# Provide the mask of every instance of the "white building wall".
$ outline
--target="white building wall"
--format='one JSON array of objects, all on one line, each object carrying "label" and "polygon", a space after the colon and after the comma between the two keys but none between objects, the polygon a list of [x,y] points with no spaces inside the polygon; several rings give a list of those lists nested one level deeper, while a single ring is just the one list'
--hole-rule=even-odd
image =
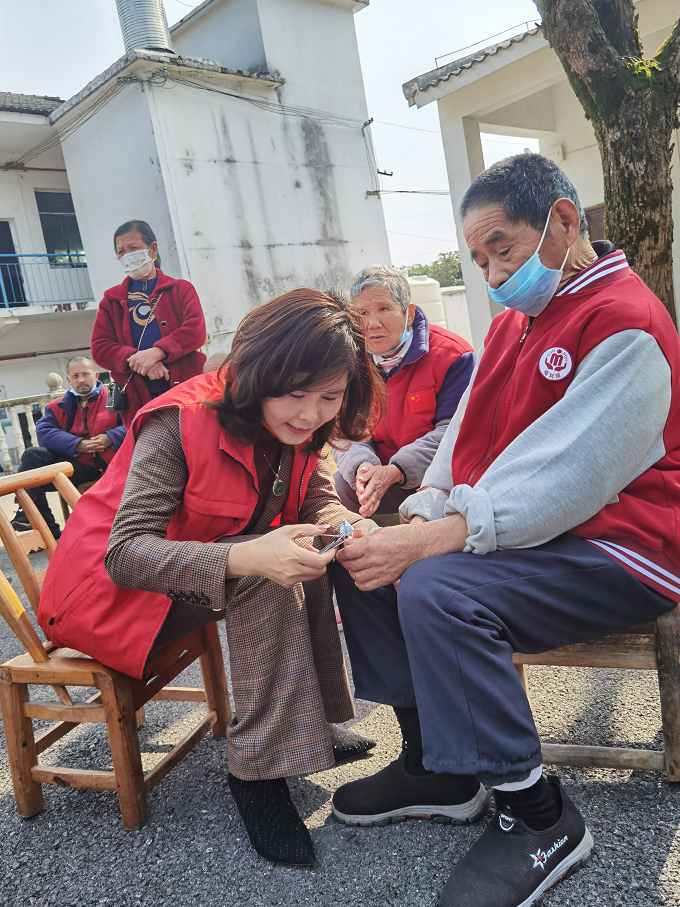
[{"label": "white building wall", "polygon": [[212,6],[187,17],[187,21],[182,21],[172,28],[173,43],[178,53],[189,56],[213,60],[228,68],[250,72],[264,72],[267,67],[260,25],[257,0],[213,0]]},{"label": "white building wall", "polygon": [[390,260],[380,200],[365,197],[371,181],[361,131],[262,110],[236,99],[179,85],[170,92],[154,88],[151,97],[155,133],[170,204],[183,275],[195,284],[204,308],[209,333],[216,335],[211,352],[228,345],[227,333],[233,332],[244,315],[253,307],[297,286],[347,289],[354,273],[372,261]]},{"label": "white building wall", "polygon": [[[369,163],[361,126],[368,117],[353,19],[355,4],[344,0],[222,0],[172,30],[178,54],[215,58],[230,69],[244,68],[265,53],[266,71],[280,71],[286,83],[276,90],[266,83],[189,71],[192,82],[216,89],[211,92],[172,81],[173,69],[166,87],[130,84],[62,143],[96,298],[123,278],[111,245],[113,232],[121,222],[134,218],[147,220],[157,234],[164,272],[190,280],[196,286],[206,317],[209,353],[228,347],[231,334],[249,309],[299,285],[347,290],[355,273],[370,262],[389,262],[389,248],[380,198],[365,196],[375,185],[375,170]],[[281,109],[284,104],[313,110],[305,117]],[[245,99],[264,98],[271,108],[260,109]],[[148,77],[153,68],[146,64],[132,69]],[[327,121],[328,115],[354,119],[354,123]]]},{"label": "white building wall", "polygon": [[148,104],[148,95],[138,83],[126,87],[99,112],[62,141],[63,154],[69,174],[72,195],[86,255],[95,300],[101,299],[104,290],[121,283],[124,277],[114,251],[113,234],[120,224],[133,218],[148,221],[156,234],[162,259],[162,269],[173,277],[182,277],[162,174]]}]

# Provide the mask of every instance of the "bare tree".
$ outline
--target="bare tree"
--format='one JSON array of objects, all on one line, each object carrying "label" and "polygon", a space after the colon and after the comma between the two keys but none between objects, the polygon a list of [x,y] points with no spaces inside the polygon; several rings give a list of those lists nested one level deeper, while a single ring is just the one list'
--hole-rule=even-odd
[{"label": "bare tree", "polygon": [[671,161],[673,130],[678,128],[678,109],[680,105],[680,19],[653,58],[645,58],[638,28],[638,17],[633,0],[534,0],[543,20],[544,34],[559,58],[588,119],[592,121],[601,155],[604,179],[605,235],[626,252],[632,267],[663,302],[675,321],[672,281],[672,245],[673,235]]}]

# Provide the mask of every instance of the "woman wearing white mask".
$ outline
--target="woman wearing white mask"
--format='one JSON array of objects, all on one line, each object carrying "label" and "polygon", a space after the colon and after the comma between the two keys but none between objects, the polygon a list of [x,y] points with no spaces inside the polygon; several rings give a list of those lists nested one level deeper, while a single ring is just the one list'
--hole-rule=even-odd
[{"label": "woman wearing white mask", "polygon": [[188,281],[171,278],[160,270],[160,256],[155,235],[148,223],[137,219],[123,224],[114,232],[114,248],[125,275],[122,283],[105,291],[97,313],[91,340],[92,354],[97,364],[111,372],[112,380],[125,389],[122,395],[122,419],[128,427],[141,406],[178,384],[202,372],[205,356],[200,350],[206,339],[205,320],[196,290]]}]

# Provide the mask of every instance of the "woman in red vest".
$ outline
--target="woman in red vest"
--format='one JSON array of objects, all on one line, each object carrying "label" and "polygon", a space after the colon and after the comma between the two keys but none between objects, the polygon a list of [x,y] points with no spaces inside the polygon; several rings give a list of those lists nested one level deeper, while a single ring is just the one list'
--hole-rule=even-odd
[{"label": "woman in red vest", "polygon": [[113,381],[124,387],[125,409],[122,413],[124,426],[129,427],[139,409],[146,403],[178,384],[201,373],[206,356],[199,350],[206,340],[205,322],[199,298],[192,284],[187,281],[171,278],[160,270],[161,260],[155,235],[148,223],[138,220],[123,223],[114,233],[114,249],[126,276],[122,284],[106,290],[99,306],[91,338],[91,352],[98,365],[110,371]]},{"label": "woman in red vest", "polygon": [[470,345],[462,338],[436,325],[431,325],[422,309],[411,302],[410,286],[402,271],[389,266],[375,265],[367,267],[357,275],[351,291],[352,302],[363,323],[368,349],[387,386],[388,404],[385,418],[375,428],[369,441],[352,444],[333,453],[338,470],[334,478],[342,504],[365,517],[376,515],[376,523],[387,525],[399,523],[398,510],[404,500],[418,489],[471,378],[475,364],[475,355]]},{"label": "woman in red vest", "polygon": [[376,525],[341,506],[322,447],[337,439],[361,440],[384,407],[384,388],[365,350],[361,322],[346,302],[313,290],[300,288],[254,310],[240,324],[229,357],[220,370],[190,380],[142,407],[106,475],[80,502],[68,522],[48,570],[42,592],[39,623],[56,645],[73,647],[128,675],[144,678],[150,653],[208,623],[225,618],[236,716],[228,730],[229,785],[252,842],[259,853],[278,862],[309,865],[315,860],[311,839],[290,798],[285,776],[314,773],[373,744],[332,727],[354,715],[335,619],[328,566],[334,553],[319,554],[325,535],[346,519],[364,533]]}]

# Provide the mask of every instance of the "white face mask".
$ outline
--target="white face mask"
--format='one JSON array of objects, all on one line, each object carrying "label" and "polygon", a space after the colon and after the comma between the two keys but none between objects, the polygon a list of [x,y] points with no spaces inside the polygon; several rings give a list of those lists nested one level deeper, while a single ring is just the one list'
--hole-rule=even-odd
[{"label": "white face mask", "polygon": [[148,249],[140,249],[124,254],[119,261],[125,273],[135,280],[142,280],[146,278],[151,274],[154,264],[153,260],[149,256]]}]

